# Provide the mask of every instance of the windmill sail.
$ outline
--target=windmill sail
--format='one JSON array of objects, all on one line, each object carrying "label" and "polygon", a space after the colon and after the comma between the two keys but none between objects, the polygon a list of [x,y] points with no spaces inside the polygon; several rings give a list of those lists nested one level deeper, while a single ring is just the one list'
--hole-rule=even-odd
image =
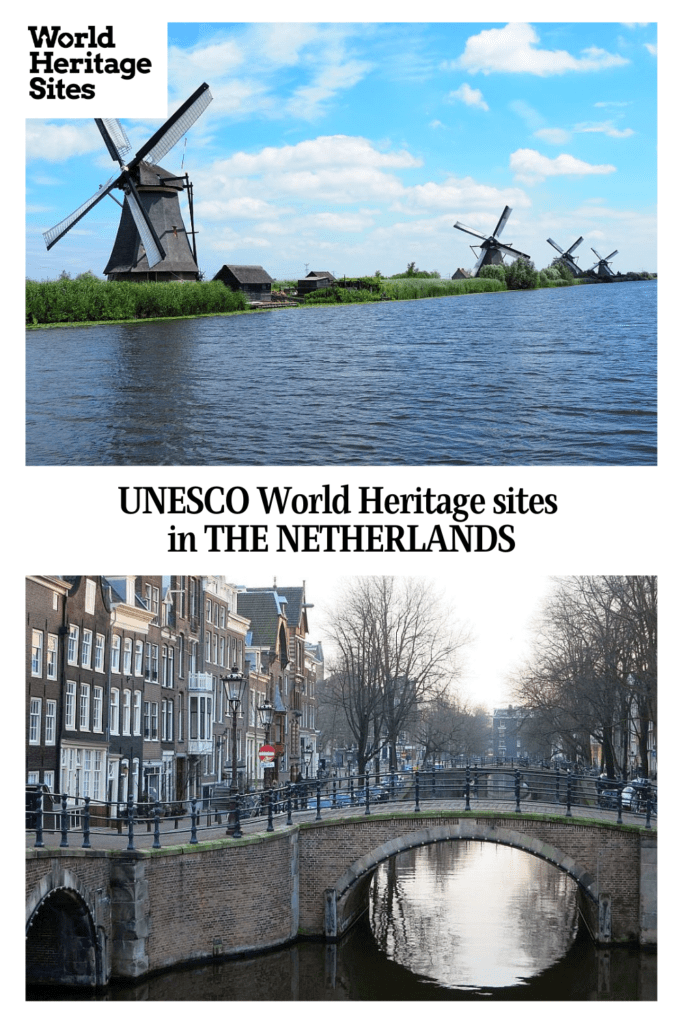
[{"label": "windmill sail", "polygon": [[[474,275],[477,276],[481,268],[486,265],[501,265],[504,261],[502,255],[506,254],[526,259],[531,259],[528,255],[513,247],[502,243],[498,237],[503,230],[513,210],[506,204],[492,235],[487,236],[466,226],[460,222],[455,222],[455,228],[474,236],[482,240],[479,246],[481,250],[474,269]],[[478,246],[470,246],[474,250]]]},{"label": "windmill sail", "polygon": [[114,118],[105,118],[100,120],[106,129],[110,138],[113,143],[120,161],[122,161],[125,154],[129,152],[132,148],[124,129],[120,122]]},{"label": "windmill sail", "polygon": [[103,198],[117,185],[112,176],[105,185],[100,187],[97,192],[68,216],[47,231],[42,233],[48,250],[62,237]]},{"label": "windmill sail", "polygon": [[510,207],[506,205],[506,206],[493,233],[493,237],[497,238],[502,231],[506,224],[512,211]]},{"label": "windmill sail", "polygon": [[165,253],[151,225],[147,219],[136,194],[127,195],[125,201],[128,206],[144,248],[150,270],[165,258]]},{"label": "windmill sail", "polygon": [[203,84],[150,139],[146,145],[136,153],[132,166],[143,159],[151,163],[158,163],[184,135],[213,100],[208,85]]}]

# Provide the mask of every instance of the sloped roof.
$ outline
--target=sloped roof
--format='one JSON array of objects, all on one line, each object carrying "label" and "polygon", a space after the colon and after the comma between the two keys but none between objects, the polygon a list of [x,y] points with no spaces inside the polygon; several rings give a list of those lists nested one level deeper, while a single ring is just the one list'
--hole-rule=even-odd
[{"label": "sloped roof", "polygon": [[215,275],[214,279],[220,279],[223,272],[227,270],[242,284],[272,283],[274,279],[268,274],[262,266],[256,265],[223,265],[220,271]]},{"label": "sloped roof", "polygon": [[307,274],[307,278],[318,277],[326,277],[334,280],[334,276],[330,272],[326,271],[312,271]]},{"label": "sloped roof", "polygon": [[277,595],[273,590],[265,591],[254,592],[240,592],[237,597],[238,613],[250,620],[253,646],[275,649],[278,636],[278,627],[280,619],[280,606],[277,600]]},{"label": "sloped roof", "polygon": [[277,593],[287,599],[287,618],[289,626],[294,626],[299,623],[303,609],[305,595],[303,586],[299,587],[281,587],[277,586]]}]

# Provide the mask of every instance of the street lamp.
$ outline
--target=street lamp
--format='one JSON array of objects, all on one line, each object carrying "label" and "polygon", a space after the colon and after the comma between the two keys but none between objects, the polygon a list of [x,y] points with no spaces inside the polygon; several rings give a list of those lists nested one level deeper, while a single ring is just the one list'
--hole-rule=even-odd
[{"label": "street lamp", "polygon": [[234,796],[238,792],[237,769],[237,717],[240,710],[246,682],[246,678],[235,664],[228,675],[221,677],[229,707],[232,714],[232,755],[230,791]]},{"label": "street lamp", "polygon": [[[274,718],[275,707],[270,701],[266,699],[263,704],[258,709],[262,724],[265,730],[265,744],[268,745],[270,741],[270,731]],[[269,777],[265,775],[267,771],[273,770],[274,764],[271,762],[264,763],[264,789],[268,788]]]},{"label": "street lamp", "polygon": [[307,745],[303,751],[303,756],[305,765],[306,773],[306,779],[310,778],[309,777],[309,768],[312,760],[313,750],[312,745]]}]

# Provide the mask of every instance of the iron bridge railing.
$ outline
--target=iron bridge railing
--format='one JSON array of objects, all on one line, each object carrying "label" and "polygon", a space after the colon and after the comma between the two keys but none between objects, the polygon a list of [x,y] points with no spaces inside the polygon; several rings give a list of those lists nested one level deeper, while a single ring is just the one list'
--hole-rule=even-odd
[{"label": "iron bridge railing", "polygon": [[239,793],[218,790],[209,798],[167,802],[136,802],[130,795],[125,803],[100,802],[86,797],[50,793],[45,786],[26,786],[26,834],[34,834],[34,848],[45,847],[45,836],[60,837],[60,849],[80,842],[81,848],[91,848],[96,837],[128,836],[126,850],[133,851],[141,845],[161,848],[162,841],[198,843],[201,837],[213,839],[224,824],[228,836],[241,839],[243,825],[256,832],[265,823],[265,832],[275,831],[275,823],[292,825],[294,813],[315,811],[314,821],[351,807],[366,815],[386,804],[404,804],[406,811],[420,812],[423,805],[447,805],[468,812],[490,804],[506,803],[514,806],[513,812],[519,814],[549,805],[563,808],[565,817],[571,817],[573,808],[592,808],[613,811],[618,825],[623,823],[624,812],[643,821],[648,830],[657,811],[657,789],[647,780],[620,782],[563,770],[485,766],[470,766],[394,773],[353,774],[289,783],[257,792]]}]

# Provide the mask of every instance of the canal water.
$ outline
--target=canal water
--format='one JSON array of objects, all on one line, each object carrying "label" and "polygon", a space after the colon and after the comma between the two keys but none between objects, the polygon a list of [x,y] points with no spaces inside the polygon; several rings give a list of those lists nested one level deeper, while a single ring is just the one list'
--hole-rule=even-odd
[{"label": "canal water", "polygon": [[656,281],[341,306],[284,309],[246,315],[123,325],[27,331],[27,465],[653,465],[656,461]]},{"label": "canal water", "polygon": [[[617,1001],[656,1000],[656,954],[635,949],[596,950],[581,921],[576,906],[575,882],[554,867],[519,850],[472,842],[436,844],[401,854],[379,867],[372,885],[368,915],[336,946],[304,941],[268,954],[165,973],[131,986],[112,985],[100,998],[113,1001],[196,1001],[200,1000],[269,1001],[428,1001],[432,1000]],[[74,999],[73,994],[53,990],[29,992],[29,999]]]}]

